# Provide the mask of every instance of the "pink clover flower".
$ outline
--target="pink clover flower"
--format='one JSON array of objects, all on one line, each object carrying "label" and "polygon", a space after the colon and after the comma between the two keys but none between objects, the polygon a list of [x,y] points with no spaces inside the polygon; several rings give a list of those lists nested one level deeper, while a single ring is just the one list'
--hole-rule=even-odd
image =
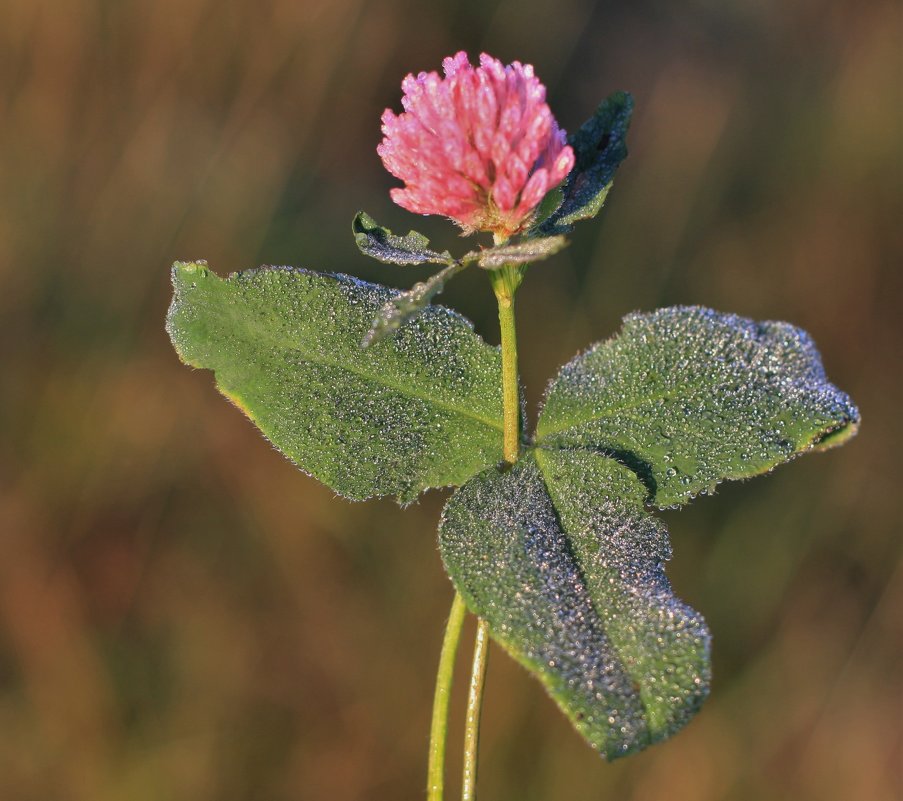
[{"label": "pink clover flower", "polygon": [[489,231],[504,239],[525,229],[544,196],[564,180],[574,166],[574,154],[545,101],[546,90],[530,66],[515,62],[506,66],[485,53],[480,55],[480,65],[474,69],[464,51],[443,60],[444,78],[436,72],[410,74],[402,81],[404,111],[398,115],[388,108],[382,115],[383,139],[377,150],[387,170],[406,185],[390,190],[393,201],[413,213],[445,215],[459,224],[466,232]]}]

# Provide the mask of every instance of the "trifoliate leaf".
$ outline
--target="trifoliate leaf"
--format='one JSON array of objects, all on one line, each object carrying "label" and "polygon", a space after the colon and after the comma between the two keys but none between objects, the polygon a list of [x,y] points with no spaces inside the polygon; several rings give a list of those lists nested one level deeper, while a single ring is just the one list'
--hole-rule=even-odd
[{"label": "trifoliate leaf", "polygon": [[510,264],[526,264],[545,259],[562,250],[568,243],[564,236],[555,236],[526,239],[519,242],[488,248],[479,252],[477,256],[477,261],[480,267],[491,270],[500,268]]},{"label": "trifoliate leaf", "polygon": [[174,296],[166,327],[182,360],[191,366],[212,369],[219,389],[247,414],[273,444],[294,463],[345,497],[356,499],[395,494],[402,503],[413,500],[425,488],[463,484],[470,476],[502,459],[502,408],[500,351],[482,342],[465,319],[444,307],[430,307],[395,336],[364,350],[359,345],[379,311],[393,296],[392,290],[349,277],[287,268],[264,268],[238,273],[224,280],[209,271],[204,263],[177,263],[173,269]]},{"label": "trifoliate leaf", "polygon": [[707,695],[709,678],[709,635],[702,617],[675,597],[662,567],[671,554],[666,529],[643,509],[646,489],[630,470],[605,456],[583,451],[564,452],[536,449],[505,473],[492,467],[472,479],[452,496],[443,513],[439,541],[446,569],[471,610],[488,621],[492,636],[529,670],[538,677],[581,734],[608,759],[623,756],[670,736],[690,719]]},{"label": "trifoliate leaf", "polygon": [[564,367],[549,387],[537,429],[537,442],[546,448],[583,448],[611,454],[638,474],[648,486],[650,503],[662,507],[681,504],[725,479],[740,479],[762,473],[806,450],[839,442],[854,434],[860,417],[849,397],[827,381],[815,344],[803,330],[783,322],[759,322],[698,307],[676,307],[626,317],[620,334],[596,345]]},{"label": "trifoliate leaf", "polygon": [[563,187],[563,200],[557,210],[530,232],[531,235],[547,235],[567,232],[575,222],[594,217],[600,212],[612,184],[615,172],[627,155],[626,137],[633,109],[633,100],[630,94],[620,91],[606,99],[598,108],[593,117],[588,120],[568,139],[575,153],[575,165]]},{"label": "trifoliate leaf", "polygon": [[433,298],[442,291],[447,281],[467,266],[465,262],[456,262],[441,270],[425,281],[417,283],[414,287],[391,298],[384,306],[362,342],[363,347],[368,347],[396,330],[422,312],[431,302]]},{"label": "trifoliate leaf", "polygon": [[413,230],[404,236],[394,235],[389,229],[379,226],[369,215],[361,211],[354,218],[352,228],[356,242],[361,252],[383,262],[404,265],[415,265],[427,263],[447,264],[454,261],[448,252],[439,253],[428,248],[429,242],[427,237]]}]

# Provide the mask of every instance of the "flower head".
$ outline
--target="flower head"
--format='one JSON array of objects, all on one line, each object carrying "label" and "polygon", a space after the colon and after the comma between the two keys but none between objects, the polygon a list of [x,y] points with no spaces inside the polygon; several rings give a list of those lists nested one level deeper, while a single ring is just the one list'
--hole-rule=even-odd
[{"label": "flower head", "polygon": [[409,75],[402,81],[404,111],[399,116],[387,108],[382,117],[383,139],[377,150],[387,170],[406,184],[390,191],[393,201],[409,211],[422,214],[442,214],[455,221],[467,231],[490,231],[505,237],[524,229],[542,198],[568,175],[574,164],[574,154],[545,101],[546,90],[534,74],[532,66],[515,62],[507,66],[486,54],[480,55],[480,65],[474,69],[464,51],[443,60],[444,78],[434,72]]}]

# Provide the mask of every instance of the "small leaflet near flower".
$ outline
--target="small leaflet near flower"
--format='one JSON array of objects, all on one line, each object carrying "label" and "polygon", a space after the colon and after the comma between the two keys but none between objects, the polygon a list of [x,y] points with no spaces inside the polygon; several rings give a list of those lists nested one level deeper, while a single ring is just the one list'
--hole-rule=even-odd
[{"label": "small leaflet near flower", "polygon": [[491,270],[500,268],[509,264],[526,264],[545,259],[557,253],[567,246],[568,242],[563,235],[533,239],[529,239],[509,245],[503,245],[481,251],[477,259],[480,267]]},{"label": "small leaflet near flower", "polygon": [[561,197],[557,206],[546,215],[537,214],[528,236],[546,236],[568,232],[575,222],[595,217],[601,210],[613,183],[614,175],[622,161],[627,157],[626,139],[633,109],[633,99],[629,93],[617,92],[602,102],[592,117],[583,124],[568,140],[574,150],[576,163],[561,191]]},{"label": "small leaflet near flower", "polygon": [[429,305],[434,297],[442,291],[446,282],[468,265],[464,262],[454,262],[425,281],[419,282],[409,290],[403,292],[386,302],[361,344],[363,348],[367,348],[400,328],[404,324],[423,312]]},{"label": "small leaflet near flower", "polygon": [[404,236],[395,235],[390,230],[379,225],[374,219],[361,210],[356,214],[352,224],[352,228],[358,248],[365,254],[386,263],[405,265],[415,265],[429,263],[446,264],[453,260],[447,250],[441,253],[429,249],[429,238],[413,230]]}]

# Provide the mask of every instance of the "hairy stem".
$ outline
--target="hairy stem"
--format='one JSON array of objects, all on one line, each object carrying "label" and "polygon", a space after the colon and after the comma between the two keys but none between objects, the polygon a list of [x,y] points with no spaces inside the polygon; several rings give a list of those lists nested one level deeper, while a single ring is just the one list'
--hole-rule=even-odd
[{"label": "hairy stem", "polygon": [[[523,276],[522,268],[514,266],[506,266],[489,274],[498,303],[502,358],[503,424],[503,455],[506,462],[512,466],[519,458],[520,440],[520,414],[516,335],[514,308],[514,296]],[[484,619],[478,619],[471,676],[466,713],[463,768],[462,801],[475,801],[477,776],[480,721],[489,647],[488,624]]]},{"label": "hairy stem", "polygon": [[462,801],[475,801],[478,760],[479,732],[483,693],[488,662],[489,639],[488,634],[488,625],[484,619],[478,619],[466,713],[463,770]]},{"label": "hairy stem", "polygon": [[[503,409],[503,457],[512,466],[518,459],[520,444],[520,418],[516,336],[514,309],[514,295],[523,277],[522,268],[507,266],[489,273],[498,304],[501,336]],[[444,770],[450,696],[455,660],[466,608],[460,593],[456,593],[450,613],[442,646],[435,690],[429,749],[427,801],[444,801]],[[465,725],[464,760],[462,801],[475,801],[478,758],[479,728],[489,648],[488,623],[478,618]]]},{"label": "hairy stem", "polygon": [[444,773],[449,703],[455,662],[461,631],[466,613],[466,606],[460,594],[456,592],[451,608],[442,645],[435,689],[430,737],[428,768],[427,795],[428,801],[442,801],[444,792]]},{"label": "hairy stem", "polygon": [[521,269],[512,265],[490,272],[493,289],[497,298],[501,340],[502,366],[503,414],[504,437],[503,442],[503,457],[509,464],[513,464],[518,460],[520,441],[520,415],[516,333],[514,307],[514,296],[523,276]]}]

